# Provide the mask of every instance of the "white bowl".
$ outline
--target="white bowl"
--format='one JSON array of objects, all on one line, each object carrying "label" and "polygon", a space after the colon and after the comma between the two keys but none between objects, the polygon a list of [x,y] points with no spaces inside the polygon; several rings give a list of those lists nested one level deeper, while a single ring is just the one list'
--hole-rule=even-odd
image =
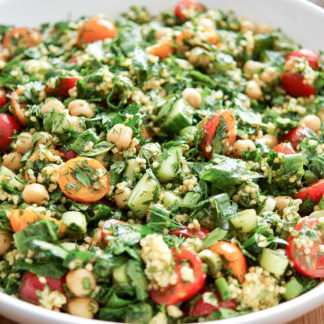
[{"label": "white bowl", "polygon": [[[245,17],[259,23],[266,23],[280,28],[287,34],[305,47],[317,50],[324,50],[324,10],[303,0],[229,0],[200,1],[210,8],[233,9],[238,16]],[[121,0],[117,1],[107,0],[25,0],[0,0],[0,24],[12,24],[20,26],[35,26],[48,21],[53,22],[78,17],[82,15],[91,16],[102,12],[114,19],[119,13],[124,12],[132,5],[146,6],[152,14],[174,7],[176,1],[170,0],[157,1],[151,0]],[[292,300],[266,310],[226,320],[215,321],[214,324],[269,324],[274,323],[279,324],[292,320],[321,305],[324,301],[324,286],[321,284],[307,293]],[[0,313],[11,319],[24,324],[58,324],[84,324],[107,323],[102,321],[79,318],[67,314],[54,312],[16,299],[0,292]]]}]

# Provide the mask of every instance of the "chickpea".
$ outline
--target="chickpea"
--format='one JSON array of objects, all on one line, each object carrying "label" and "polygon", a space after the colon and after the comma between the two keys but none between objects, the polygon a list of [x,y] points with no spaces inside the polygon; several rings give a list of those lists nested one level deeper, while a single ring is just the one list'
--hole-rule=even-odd
[{"label": "chickpea", "polygon": [[91,319],[93,318],[95,313],[99,310],[99,307],[97,302],[94,298],[88,297],[75,297],[70,299],[69,300],[67,306],[68,312],[72,315],[73,315],[85,318]]},{"label": "chickpea", "polygon": [[69,271],[66,277],[66,284],[68,288],[75,296],[79,297],[83,297],[88,295],[95,289],[96,285],[95,277],[94,277],[93,273],[85,269],[79,269],[75,270]]},{"label": "chickpea", "polygon": [[256,25],[255,32],[256,33],[264,33],[269,34],[273,32],[274,30],[275,29],[271,26],[267,24],[261,24],[257,26]]},{"label": "chickpea", "polygon": [[273,67],[268,67],[261,73],[260,78],[264,83],[270,84],[275,81],[278,77],[278,74],[275,68]]},{"label": "chickpea", "polygon": [[80,118],[76,116],[71,116],[70,119],[70,123],[73,128],[77,131],[82,132],[85,130],[80,124]]},{"label": "chickpea", "polygon": [[98,227],[95,231],[95,233],[91,240],[91,241],[90,245],[93,246],[100,246],[101,244],[102,237],[101,232],[101,228]]},{"label": "chickpea", "polygon": [[195,89],[193,88],[186,88],[182,93],[183,98],[193,107],[195,108],[199,108],[201,104],[202,100],[200,93]]},{"label": "chickpea", "polygon": [[114,197],[115,202],[118,207],[122,209],[126,207],[127,201],[131,194],[131,189],[127,187],[123,188],[125,189],[117,189],[115,194]]},{"label": "chickpea", "polygon": [[45,202],[49,200],[49,195],[47,189],[43,185],[36,183],[32,183],[34,184],[28,184],[24,189],[22,195],[23,200],[27,203],[36,203],[37,205],[41,205],[45,203]]},{"label": "chickpea", "polygon": [[274,135],[271,134],[267,134],[263,136],[262,139],[265,144],[269,146],[269,148],[272,148],[279,144],[279,142],[278,138]]},{"label": "chickpea", "polygon": [[71,116],[81,116],[81,115],[91,118],[94,116],[94,110],[90,104],[87,101],[78,99],[79,100],[74,100],[69,103],[68,108],[69,111]]},{"label": "chickpea", "polygon": [[38,134],[42,135],[42,139],[41,137],[36,143],[35,147],[38,148],[42,144],[49,148],[54,148],[53,141],[53,136],[50,134],[46,132],[41,132]]},{"label": "chickpea", "polygon": [[196,47],[197,48],[192,49],[188,54],[188,58],[189,62],[195,65],[206,67],[210,62],[210,60],[207,54],[202,52],[202,50],[201,49]]},{"label": "chickpea", "polygon": [[62,102],[57,99],[51,99],[47,100],[43,106],[42,106],[40,111],[43,116],[45,113],[54,111],[57,112],[63,112],[65,107],[64,106]]},{"label": "chickpea", "polygon": [[305,116],[301,121],[301,124],[304,125],[310,129],[315,133],[319,131],[321,127],[321,119],[315,115],[311,115],[313,114]]},{"label": "chickpea", "polygon": [[12,236],[9,231],[4,230],[0,230],[0,253],[1,257],[3,255],[9,250],[10,246],[11,243],[13,239]]},{"label": "chickpea", "polygon": [[32,134],[25,132],[23,132],[19,134],[19,135],[16,142],[16,149],[19,153],[23,154],[30,150],[32,148],[33,144],[32,142],[33,138]]},{"label": "chickpea", "polygon": [[260,86],[256,81],[252,80],[251,80],[247,82],[245,92],[246,94],[249,98],[259,100],[262,96],[262,90]]},{"label": "chickpea", "polygon": [[216,30],[216,26],[214,21],[210,19],[206,18],[203,18],[199,20],[199,25],[203,27],[205,30],[210,31]]},{"label": "chickpea", "polygon": [[129,147],[130,144],[132,139],[133,133],[132,129],[129,127],[122,124],[117,124],[113,126],[113,127],[108,133],[106,139],[108,142],[112,142],[115,144],[119,151],[124,150]]},{"label": "chickpea", "polygon": [[243,32],[250,31],[254,32],[255,28],[255,24],[249,20],[242,20],[240,26],[240,30]]},{"label": "chickpea", "polygon": [[249,60],[244,64],[243,69],[244,74],[250,77],[254,74],[259,72],[264,66],[264,64],[263,63],[251,60]]},{"label": "chickpea", "polygon": [[22,164],[20,163],[22,156],[20,153],[16,152],[12,152],[3,156],[3,165],[9,169],[13,171],[19,170],[22,166]]},{"label": "chickpea", "polygon": [[172,35],[172,29],[167,27],[163,28],[161,28],[157,30],[156,30],[154,35],[156,40],[159,40],[165,37],[171,37]]},{"label": "chickpea", "polygon": [[256,147],[253,141],[249,140],[238,140],[234,143],[233,148],[233,153],[237,156],[243,156],[243,154],[244,152],[254,150]]},{"label": "chickpea", "polygon": [[318,113],[318,116],[323,123],[324,121],[324,109],[320,109]]},{"label": "chickpea", "polygon": [[280,213],[282,212],[284,208],[288,207],[291,200],[291,197],[287,196],[279,196],[274,198],[276,201],[276,205],[278,209],[278,210]]}]

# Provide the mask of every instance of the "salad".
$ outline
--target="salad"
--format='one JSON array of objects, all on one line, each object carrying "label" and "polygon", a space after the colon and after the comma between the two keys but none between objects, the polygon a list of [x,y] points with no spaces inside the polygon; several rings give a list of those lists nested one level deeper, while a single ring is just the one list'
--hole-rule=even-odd
[{"label": "salad", "polygon": [[299,296],[320,283],[324,275],[324,67],[319,53],[299,46],[279,30],[267,25],[256,25],[250,21],[216,9],[208,9],[194,0],[180,0],[173,9],[151,17],[145,8],[132,7],[113,22],[103,15],[41,25],[39,29],[1,26],[2,47],[0,58],[0,286],[5,293],[41,307],[87,318],[142,324],[188,323],[228,318],[268,308]]}]

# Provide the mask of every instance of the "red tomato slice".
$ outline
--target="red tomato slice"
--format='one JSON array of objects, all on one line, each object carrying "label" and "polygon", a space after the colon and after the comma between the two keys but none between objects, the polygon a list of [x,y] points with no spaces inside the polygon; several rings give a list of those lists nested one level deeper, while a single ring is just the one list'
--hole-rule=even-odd
[{"label": "red tomato slice", "polygon": [[170,235],[174,235],[179,236],[190,238],[197,238],[204,239],[210,232],[210,231],[201,227],[200,230],[194,229],[187,229],[189,228],[181,229],[177,229],[169,232]]},{"label": "red tomato slice", "polygon": [[175,8],[175,15],[179,18],[184,21],[186,19],[185,12],[187,10],[193,9],[195,11],[201,11],[205,10],[205,7],[197,1],[195,0],[179,0]]},{"label": "red tomato slice", "polygon": [[321,179],[321,180],[315,183],[308,187],[303,189],[297,193],[294,197],[294,199],[300,199],[304,201],[305,201],[308,196],[312,201],[315,200],[316,200],[316,204],[320,204],[319,203],[324,193],[324,179]]},{"label": "red tomato slice", "polygon": [[35,304],[39,304],[39,299],[37,295],[36,291],[43,291],[46,285],[47,284],[52,291],[58,291],[64,294],[63,284],[65,283],[65,275],[59,279],[55,279],[46,277],[46,284],[40,282],[38,276],[29,271],[27,271],[24,275],[22,279],[22,284],[20,287],[19,294],[22,299],[31,303]]},{"label": "red tomato slice", "polygon": [[294,57],[303,58],[304,56],[307,60],[310,66],[315,69],[318,69],[318,63],[320,59],[320,55],[316,52],[312,50],[303,48],[290,53],[286,58],[286,61]]},{"label": "red tomato slice", "polygon": [[127,224],[123,221],[122,221],[115,219],[110,219],[106,221],[105,221],[103,225],[101,230],[101,234],[102,238],[106,245],[110,244],[109,243],[109,240],[107,240],[107,237],[112,236],[113,236],[113,229],[112,227],[116,224]]},{"label": "red tomato slice", "polygon": [[285,72],[281,74],[281,79],[283,88],[285,89],[286,93],[294,97],[298,97],[300,96],[304,97],[308,97],[312,95],[315,95],[315,89],[311,86],[307,84],[304,83],[304,77],[302,74],[298,73],[289,72]]},{"label": "red tomato slice", "polygon": [[[56,87],[53,91],[57,96],[62,97],[69,97],[69,90],[76,86],[77,82],[80,78],[81,77],[63,77],[65,78],[61,78],[60,81]],[[49,94],[51,91],[51,89],[47,87],[46,92]]]},{"label": "red tomato slice", "polygon": [[0,114],[0,152],[3,152],[7,150],[8,146],[12,141],[12,137],[15,133],[15,132],[19,130],[19,125],[13,116],[7,114],[1,113]]},{"label": "red tomato slice", "polygon": [[293,148],[291,144],[292,143],[281,143],[272,148],[274,149],[273,150],[280,153],[284,153],[286,155],[294,154],[296,153]]},{"label": "red tomato slice", "polygon": [[[189,306],[186,307],[185,312],[186,315],[192,317],[204,316],[209,315],[214,311],[219,311],[219,308],[225,308],[234,310],[237,306],[236,300],[232,299],[227,301],[223,301],[221,298],[220,294],[218,292],[214,292],[213,293],[218,301],[218,306],[215,306],[204,302],[202,297],[195,302],[191,307]],[[213,292],[211,291],[207,290],[202,292],[202,293],[209,292]]]},{"label": "red tomato slice", "polygon": [[201,144],[202,146],[203,152],[206,158],[210,159],[212,155],[212,151],[207,151],[207,147],[212,147],[213,142],[215,133],[220,122],[220,116],[224,120],[227,125],[226,131],[228,132],[226,137],[228,146],[232,145],[236,139],[236,133],[235,124],[236,120],[233,112],[229,110],[221,110],[215,112],[213,117],[205,119],[201,124],[202,132],[202,140]]},{"label": "red tomato slice", "polygon": [[70,150],[62,152],[63,153],[63,157],[65,161],[67,161],[76,157],[77,157],[77,153],[74,150],[70,149]]},{"label": "red tomato slice", "polygon": [[[299,272],[309,277],[316,278],[324,278],[324,254],[320,250],[320,245],[323,244],[323,239],[322,239],[320,230],[321,226],[318,218],[311,218],[305,217],[298,223],[294,230],[287,239],[288,245],[286,249],[287,254],[290,259],[294,264],[295,269]],[[307,248],[303,245],[303,241],[305,240],[312,239],[312,246]]]},{"label": "red tomato slice", "polygon": [[283,139],[284,142],[290,142],[294,149],[297,150],[298,150],[298,145],[304,138],[308,137],[312,136],[311,135],[308,129],[303,127],[299,127],[294,129],[284,136]]},{"label": "red tomato slice", "polygon": [[[150,290],[149,293],[150,296],[155,303],[160,304],[172,305],[189,300],[191,298],[197,294],[203,287],[205,283],[206,278],[206,274],[203,270],[203,266],[202,262],[199,257],[198,257],[191,252],[185,249],[180,249],[179,253],[174,247],[172,250],[175,261],[175,271],[178,276],[178,284],[170,286],[162,290],[154,289]],[[183,261],[189,261],[190,265],[194,272],[195,278],[195,282],[184,282],[180,274],[181,268],[183,264]]]},{"label": "red tomato slice", "polygon": [[0,89],[0,108],[2,108],[5,104],[7,100],[6,95],[6,91],[4,89]]}]

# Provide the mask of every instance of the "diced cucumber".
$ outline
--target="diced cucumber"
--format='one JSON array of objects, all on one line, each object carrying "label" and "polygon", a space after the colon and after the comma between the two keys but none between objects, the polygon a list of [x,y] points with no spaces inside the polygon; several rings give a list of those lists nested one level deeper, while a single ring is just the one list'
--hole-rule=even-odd
[{"label": "diced cucumber", "polygon": [[241,232],[246,233],[247,233],[253,230],[257,227],[257,215],[254,209],[249,209],[239,212],[231,217],[231,224],[237,229]]},{"label": "diced cucumber", "polygon": [[164,190],[163,192],[162,190],[162,202],[164,206],[168,209],[170,209],[177,204],[179,205],[180,204],[182,199],[177,195],[171,191]]},{"label": "diced cucumber", "polygon": [[195,206],[199,201],[201,197],[201,194],[197,192],[187,192],[180,205],[180,207],[184,208],[188,208],[193,209]]},{"label": "diced cucumber", "polygon": [[153,200],[155,195],[158,195],[159,189],[159,185],[157,181],[153,177],[150,173],[146,172],[137,184],[133,190],[131,195],[128,200],[128,205],[131,210],[135,215],[136,217],[140,218],[144,217],[149,207],[149,205]]},{"label": "diced cucumber", "polygon": [[184,100],[183,99],[179,99],[179,100],[175,102],[173,106],[172,105],[168,111],[167,109],[167,114],[165,115],[165,119],[162,128],[165,131],[172,134],[177,133],[182,129],[186,127],[191,126],[193,121],[193,115],[194,111],[192,107]]},{"label": "diced cucumber", "polygon": [[279,276],[283,275],[289,263],[289,261],[287,257],[279,252],[279,251],[268,249],[270,248],[264,248],[261,255],[260,260],[260,265],[266,270],[270,272],[279,277]]},{"label": "diced cucumber", "polygon": [[181,138],[182,138],[186,141],[190,143],[190,142],[194,142],[195,136],[195,135],[197,132],[197,127],[193,126],[189,126],[182,129],[179,134]]},{"label": "diced cucumber", "polygon": [[137,304],[131,305],[127,307],[125,319],[126,324],[127,323],[140,324],[148,324],[150,321],[153,315],[153,310],[151,305],[146,303],[139,303]]},{"label": "diced cucumber", "polygon": [[87,231],[87,223],[85,215],[80,212],[76,211],[67,211],[69,212],[65,212],[62,216],[62,221],[66,227],[66,232],[69,236],[69,234],[73,236],[79,236],[85,234]]},{"label": "diced cucumber", "polygon": [[208,273],[214,276],[222,269],[223,265],[221,257],[217,254],[209,249],[205,249],[198,254],[199,258],[205,263],[207,264],[208,268]]},{"label": "diced cucumber", "polygon": [[156,175],[159,180],[160,181],[164,183],[168,182],[175,179],[180,166],[180,159],[182,156],[182,147],[178,146],[176,147],[172,147],[166,151],[164,151],[158,160],[159,164],[159,166],[156,170]]},{"label": "diced cucumber", "polygon": [[287,300],[295,298],[303,292],[303,286],[302,284],[298,282],[296,278],[292,278],[290,281],[285,284],[286,291],[285,292],[283,295],[283,297]]},{"label": "diced cucumber", "polygon": [[3,180],[3,182],[10,187],[13,187],[20,191],[24,188],[24,185],[26,182],[13,173],[11,170],[2,165],[0,167],[0,184]]},{"label": "diced cucumber", "polygon": [[122,265],[113,269],[112,275],[115,283],[120,287],[126,287],[130,285],[129,278],[128,280],[127,273],[127,262]]},{"label": "diced cucumber", "polygon": [[133,181],[135,179],[135,175],[136,171],[135,171],[138,166],[138,162],[137,164],[136,159],[130,159],[127,161],[127,165],[124,173],[124,177],[125,177],[129,180]]}]

